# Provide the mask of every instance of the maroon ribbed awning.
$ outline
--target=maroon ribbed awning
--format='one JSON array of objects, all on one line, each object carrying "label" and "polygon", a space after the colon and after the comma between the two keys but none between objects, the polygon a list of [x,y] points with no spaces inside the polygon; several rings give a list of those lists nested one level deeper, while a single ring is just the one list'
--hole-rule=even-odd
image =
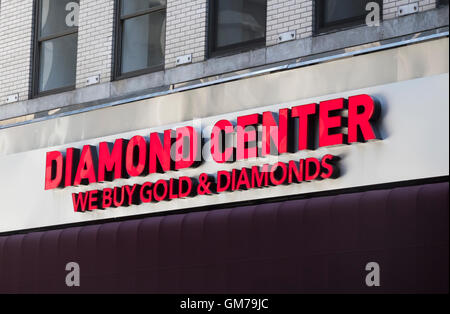
[{"label": "maroon ribbed awning", "polygon": [[[291,293],[316,292],[448,292],[449,248],[449,183],[441,183],[340,195],[167,216],[11,236],[0,237],[0,293],[30,292],[88,292],[193,293]],[[81,269],[81,287],[69,289],[65,283],[66,272],[65,267],[68,262],[78,262]],[[381,287],[367,287],[365,283],[366,272],[365,267],[368,262],[377,262],[381,268]]]}]

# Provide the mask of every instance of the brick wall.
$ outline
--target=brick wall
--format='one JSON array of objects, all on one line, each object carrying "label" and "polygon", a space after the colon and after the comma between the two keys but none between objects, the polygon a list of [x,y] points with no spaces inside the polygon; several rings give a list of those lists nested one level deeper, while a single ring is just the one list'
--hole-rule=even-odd
[{"label": "brick wall", "polygon": [[[0,0],[0,105],[5,104],[7,96],[19,94],[19,101],[28,100],[31,84],[32,36],[33,28],[33,0]],[[114,34],[114,0],[80,0],[79,30],[76,87],[81,88],[86,86],[86,78],[100,74],[102,82],[107,82],[111,80],[113,58]],[[165,68],[175,67],[177,56],[192,54],[192,62],[200,62],[206,59],[207,39],[208,0],[167,0]],[[267,46],[278,44],[280,34],[290,31],[296,31],[296,39],[312,36],[313,28],[314,0],[268,0],[267,17]],[[387,19],[396,18],[398,7],[405,4],[417,2],[419,6],[419,12],[436,8],[437,0],[384,0],[383,18]]]},{"label": "brick wall", "polygon": [[206,32],[208,12],[207,9],[207,0],[168,0],[167,5],[166,34],[166,47],[165,64],[166,68],[173,68],[176,64],[176,58],[183,55],[192,54],[192,62],[197,62],[205,60],[206,50]]},{"label": "brick wall", "polygon": [[296,39],[298,39],[312,36],[313,26],[313,0],[268,0],[267,7],[267,34],[266,39],[267,45],[273,45],[278,43],[278,39],[280,34],[291,31],[296,31]]},{"label": "brick wall", "polygon": [[383,19],[386,20],[398,17],[398,8],[401,6],[411,3],[418,3],[419,5],[419,12],[421,12],[432,9],[436,8],[437,2],[437,0],[383,0]]},{"label": "brick wall", "polygon": [[100,74],[100,82],[107,82],[111,80],[113,56],[114,8],[115,10],[114,0],[80,0],[80,10],[78,39],[77,72],[76,84],[77,88],[86,86],[86,78]]},{"label": "brick wall", "polygon": [[33,1],[29,0],[1,0],[0,17],[0,105],[6,103],[7,96],[14,94],[19,94],[19,101],[27,100],[29,96],[31,78],[30,76],[32,40],[33,18],[32,14],[33,10]]}]

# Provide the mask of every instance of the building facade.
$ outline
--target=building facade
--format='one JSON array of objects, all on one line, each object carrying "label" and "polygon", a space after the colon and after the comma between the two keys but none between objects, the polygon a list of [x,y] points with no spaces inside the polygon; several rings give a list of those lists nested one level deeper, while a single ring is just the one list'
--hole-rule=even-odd
[{"label": "building facade", "polygon": [[[366,292],[448,292],[448,163],[449,159],[448,136],[448,0],[378,0],[374,1],[320,0],[32,0],[0,0],[0,250],[0,292],[219,292]],[[81,286],[67,286],[67,264],[74,263],[80,266]],[[380,266],[381,283],[366,281],[370,264]]]}]

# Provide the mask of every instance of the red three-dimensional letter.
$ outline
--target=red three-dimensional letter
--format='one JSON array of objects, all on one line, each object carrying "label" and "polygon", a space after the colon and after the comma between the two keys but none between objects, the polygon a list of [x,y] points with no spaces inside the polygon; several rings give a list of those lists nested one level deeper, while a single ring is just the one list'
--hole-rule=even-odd
[{"label": "red three-dimensional letter", "polygon": [[379,110],[375,101],[368,95],[359,95],[357,96],[349,97],[348,106],[348,143],[363,142],[376,139],[377,137],[375,133],[373,123],[378,118]]}]

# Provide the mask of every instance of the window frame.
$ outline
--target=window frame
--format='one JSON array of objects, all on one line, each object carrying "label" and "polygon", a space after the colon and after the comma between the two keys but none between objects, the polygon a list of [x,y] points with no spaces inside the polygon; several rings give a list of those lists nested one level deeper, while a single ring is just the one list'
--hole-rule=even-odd
[{"label": "window frame", "polygon": [[[361,26],[365,25],[365,18],[367,14],[361,16],[353,17],[342,20],[335,22],[330,23],[326,25],[321,23],[324,19],[324,13],[325,0],[314,0],[314,36],[322,35],[324,34],[336,32]],[[372,0],[372,2],[377,2],[380,6],[380,16],[381,22],[383,17],[383,0]]]},{"label": "window frame", "polygon": [[[123,73],[121,71],[122,62],[123,26],[125,20],[161,11],[165,11],[165,23],[167,23],[167,0],[165,5],[161,5],[151,8],[143,10],[130,14],[122,16],[121,11],[122,9],[121,0],[115,0],[115,13],[114,30],[115,34],[114,39],[115,39],[114,50],[113,75],[113,80],[119,80],[134,77],[145,74],[161,71],[165,69],[165,62],[161,65],[149,67],[139,70]],[[166,31],[165,37],[167,34],[167,29]],[[164,55],[165,58],[165,52]]]},{"label": "window frame", "polygon": [[267,35],[267,0],[266,2],[266,6],[264,24],[265,34],[263,38],[248,41],[234,44],[219,48],[216,48],[217,41],[216,34],[216,23],[214,22],[218,20],[218,10],[216,10],[215,0],[208,0],[208,9],[209,13],[208,22],[208,41],[207,39],[208,49],[207,47],[208,58],[213,58],[219,56],[229,55],[265,47],[266,43]]},{"label": "window frame", "polygon": [[[74,34],[78,34],[79,30],[79,27],[74,27],[74,30],[69,30],[61,32],[57,34],[40,37],[41,15],[41,6],[42,0],[34,0],[33,19],[33,43],[32,47],[33,51],[32,58],[32,72],[31,87],[30,98],[35,98],[70,91],[75,90],[76,86],[76,77],[74,84],[69,86],[53,89],[45,91],[39,91],[40,79],[40,65],[41,57],[40,53],[41,43],[45,41],[51,40]],[[78,48],[78,41],[77,46]]]}]

